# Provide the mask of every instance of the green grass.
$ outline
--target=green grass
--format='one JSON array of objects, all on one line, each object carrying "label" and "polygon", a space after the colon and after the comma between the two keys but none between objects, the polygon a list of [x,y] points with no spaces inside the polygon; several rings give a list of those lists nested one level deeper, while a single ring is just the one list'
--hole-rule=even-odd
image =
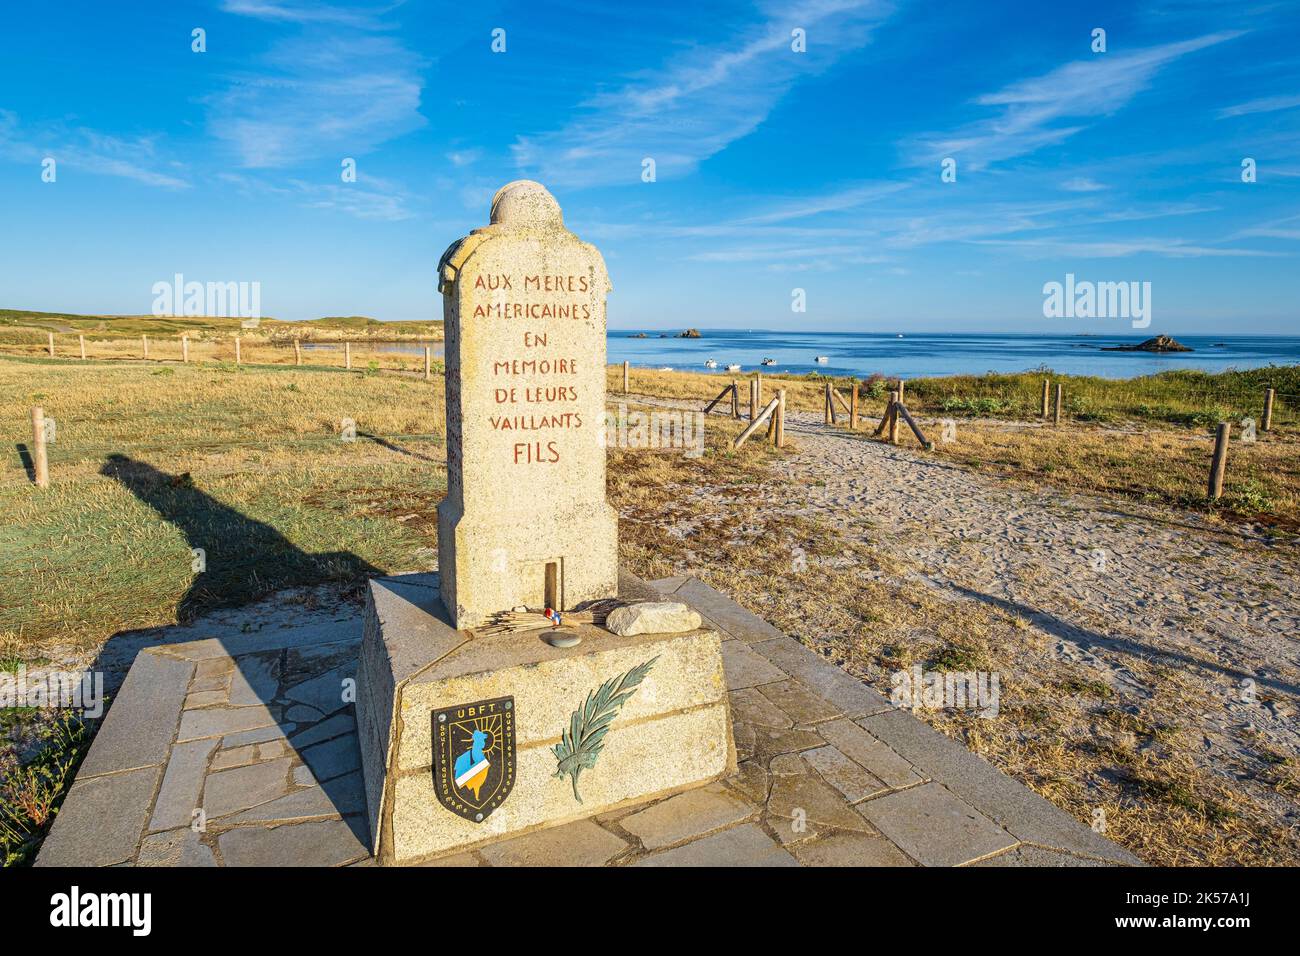
[{"label": "green grass", "polygon": [[[436,545],[436,504],[444,493],[441,382],[298,368],[240,369],[192,365],[167,367],[104,365],[79,366],[8,360],[0,363],[0,426],[10,438],[0,459],[0,657],[30,656],[53,642],[92,648],[122,630],[176,622],[217,606],[238,605],[287,586],[329,584],[347,590],[371,573],[425,568]],[[31,405],[40,403],[59,426],[50,450],[51,488],[33,487],[15,445],[29,443]],[[340,424],[345,417],[356,423],[357,441],[341,441]],[[206,554],[206,570],[194,571],[194,547]]]},{"label": "green grass", "polygon": [[50,331],[60,334],[85,334],[89,340],[112,338],[137,338],[145,334],[159,338],[176,336],[187,333],[197,338],[230,337],[239,334],[250,337],[263,336],[270,338],[299,337],[306,341],[316,338],[411,338],[442,337],[442,320],[386,322],[363,316],[331,317],[294,322],[262,317],[257,330],[242,330],[238,317],[182,317],[85,315],[17,310],[0,310],[0,344],[42,345]]},{"label": "green grass", "polygon": [[[1035,419],[1041,412],[1042,381],[1046,378],[1063,386],[1064,414],[1076,420],[1103,422],[1142,420],[1192,427],[1208,427],[1225,420],[1237,422],[1245,416],[1261,419],[1264,388],[1271,387],[1277,391],[1273,423],[1294,425],[1300,422],[1300,365],[1214,373],[1192,370],[1178,370],[1123,380],[1061,375],[1046,370],[1007,375],[959,376],[908,381],[904,398],[912,412]],[[878,389],[883,389],[888,381],[876,379]]]},{"label": "green grass", "polygon": [[32,708],[11,708],[0,712],[0,734],[20,733],[32,737],[36,756],[24,765],[11,760],[0,764],[0,867],[23,866],[32,862],[89,746],[91,735],[88,726],[70,711],[37,711]]}]

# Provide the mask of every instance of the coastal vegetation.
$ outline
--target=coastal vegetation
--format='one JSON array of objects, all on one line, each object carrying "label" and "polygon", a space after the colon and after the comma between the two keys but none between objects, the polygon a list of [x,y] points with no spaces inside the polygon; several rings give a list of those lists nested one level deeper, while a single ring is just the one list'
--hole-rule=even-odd
[{"label": "coastal vegetation", "polygon": [[[277,591],[310,603],[322,590],[357,601],[366,575],[427,569],[436,561],[436,504],[445,492],[442,376],[425,381],[420,358],[377,352],[347,373],[337,363],[293,365],[293,351],[268,345],[237,366],[215,349],[182,363],[170,353],[146,363],[124,352],[112,360],[42,357],[40,348],[0,357],[0,420],[11,450],[0,469],[0,667],[85,666],[113,636],[240,607]],[[610,450],[610,496],[620,513],[621,561],[644,577],[688,572],[705,579],[809,643],[835,633],[834,659],[887,693],[881,675],[912,662],[973,662],[986,669],[1024,667],[1007,657],[1026,624],[1012,612],[981,604],[950,605],[916,583],[888,540],[848,536],[817,518],[765,508],[753,489],[782,497],[779,463],[798,452],[798,437],[781,453],[760,442],[729,449],[741,426],[720,408],[709,419],[703,456]],[[1300,368],[1281,367],[1211,375],[1185,371],[1121,381],[1027,373],[910,381],[905,400],[936,443],[934,458],[1027,484],[1125,497],[1199,512],[1226,527],[1244,517],[1284,536],[1300,516],[1300,427],[1295,410]],[[1022,689],[1010,697],[1003,722],[931,713],[925,718],[1084,820],[1099,800],[1108,808],[1111,836],[1154,863],[1294,862],[1300,855],[1274,819],[1196,763],[1196,734],[1179,707],[1174,670],[1142,665],[1154,699],[1132,712],[1082,666],[1042,673],[1041,692]],[[15,710],[0,725],[0,839],[10,863],[29,862],[90,735],[77,725]],[[609,368],[609,404],[616,416],[678,398],[703,407],[731,378],[632,369],[629,396],[622,395],[622,368]],[[1252,443],[1232,443],[1223,500],[1208,502],[1204,486],[1214,422],[1258,414],[1264,386],[1278,390],[1273,430]],[[34,489],[30,469],[30,408],[38,404],[58,425],[50,450],[51,487]],[[824,376],[763,376],[764,399],[785,388],[790,410],[821,416]],[[877,375],[859,382],[863,429],[847,436],[842,409],[835,432],[865,443],[882,413],[891,379]],[[1261,750],[1277,797],[1292,800],[1299,784],[1294,756]],[[1057,428],[1039,418],[1043,378],[1064,385],[1067,417]],[[214,542],[199,587],[192,564],[195,535]],[[792,549],[805,556],[810,570],[788,567]],[[945,422],[955,423],[954,442],[939,440]],[[851,381],[831,379],[846,399]]]}]

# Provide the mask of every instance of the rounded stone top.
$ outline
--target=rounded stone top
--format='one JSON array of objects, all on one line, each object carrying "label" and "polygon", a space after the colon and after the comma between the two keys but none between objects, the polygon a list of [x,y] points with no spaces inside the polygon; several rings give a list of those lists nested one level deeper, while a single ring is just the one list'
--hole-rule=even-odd
[{"label": "rounded stone top", "polygon": [[562,212],[557,201],[542,184],[527,180],[518,180],[507,184],[497,191],[491,204],[490,219],[491,224],[522,225],[563,225]]}]

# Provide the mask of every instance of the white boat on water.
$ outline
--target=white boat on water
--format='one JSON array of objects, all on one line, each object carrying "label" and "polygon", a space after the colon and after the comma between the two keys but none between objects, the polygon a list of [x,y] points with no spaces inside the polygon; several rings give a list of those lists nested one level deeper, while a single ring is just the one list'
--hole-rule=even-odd
[{"label": "white boat on water", "polygon": [[659,371],[664,372],[670,372],[674,370],[672,367],[660,367]]},{"label": "white boat on water", "polygon": [[776,364],[776,360],[772,358],[764,358],[761,362],[761,366],[773,366]]},{"label": "white boat on water", "polygon": [[704,366],[707,368],[714,369],[718,367],[717,360],[709,359],[704,362]]},{"label": "white boat on water", "polygon": [[731,364],[726,367],[726,371],[731,372],[739,372],[742,370],[742,366],[739,364]]},{"label": "white boat on water", "polygon": [[829,357],[825,356],[817,356],[815,359],[816,363],[821,364],[827,364],[829,361]]}]

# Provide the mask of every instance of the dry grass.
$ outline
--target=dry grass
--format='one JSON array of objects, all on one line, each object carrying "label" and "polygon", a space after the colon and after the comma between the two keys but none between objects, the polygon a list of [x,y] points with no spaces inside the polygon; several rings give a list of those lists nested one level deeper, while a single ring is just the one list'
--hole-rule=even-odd
[{"label": "dry grass", "polygon": [[[1202,512],[1219,518],[1257,522],[1292,534],[1300,530],[1300,432],[1290,428],[1269,434],[1259,433],[1253,444],[1236,439],[1230,445],[1222,499],[1212,503],[1207,496],[1209,467],[1213,449],[1213,437],[1199,429],[1101,426],[1067,421],[1060,426],[967,420],[956,422],[953,442],[937,441],[944,429],[940,421],[923,422],[923,428],[936,445],[935,454],[977,471],[1011,477],[1034,484],[1110,494]],[[915,439],[907,433],[902,441],[910,445]]]}]

